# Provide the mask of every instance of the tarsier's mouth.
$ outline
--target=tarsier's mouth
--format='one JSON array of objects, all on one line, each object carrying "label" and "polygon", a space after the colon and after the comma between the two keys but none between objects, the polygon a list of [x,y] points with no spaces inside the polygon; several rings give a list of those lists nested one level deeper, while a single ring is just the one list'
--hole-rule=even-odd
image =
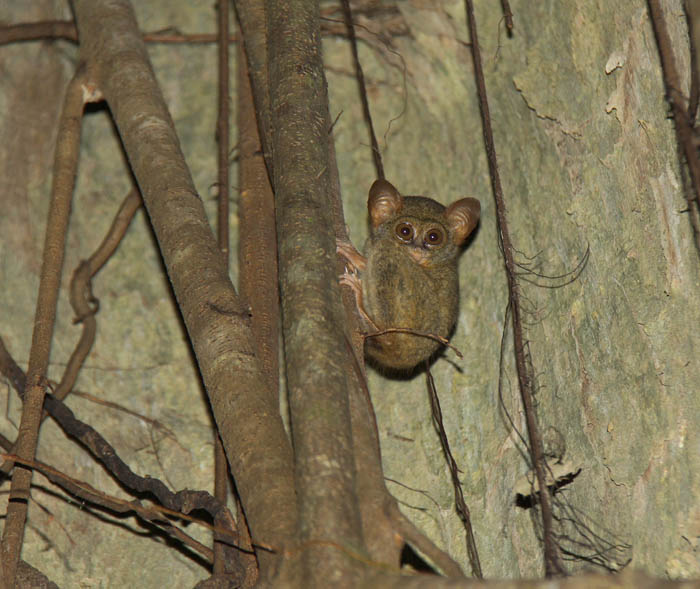
[{"label": "tarsier's mouth", "polygon": [[409,252],[409,254],[415,261],[415,262],[421,266],[425,266],[428,262],[428,257],[427,253],[428,253],[425,249],[417,247],[412,247]]}]

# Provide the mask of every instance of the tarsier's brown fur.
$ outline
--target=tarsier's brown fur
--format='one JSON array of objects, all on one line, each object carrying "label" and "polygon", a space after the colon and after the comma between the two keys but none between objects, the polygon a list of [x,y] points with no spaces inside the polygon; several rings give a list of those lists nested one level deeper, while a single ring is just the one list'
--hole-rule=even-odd
[{"label": "tarsier's brown fur", "polygon": [[[418,196],[401,196],[395,187],[386,180],[376,180],[369,191],[370,236],[365,245],[365,256],[360,255],[350,243],[338,243],[338,251],[347,260],[348,269],[340,282],[353,288],[366,331],[370,333],[390,328],[407,328],[421,333],[447,337],[455,324],[458,313],[458,288],[457,257],[461,246],[479,222],[480,202],[472,198],[461,199],[446,207],[429,198]],[[365,350],[367,357],[381,366],[392,370],[409,371],[432,356],[442,344],[434,339],[406,333],[389,333],[375,337],[368,337]]]}]

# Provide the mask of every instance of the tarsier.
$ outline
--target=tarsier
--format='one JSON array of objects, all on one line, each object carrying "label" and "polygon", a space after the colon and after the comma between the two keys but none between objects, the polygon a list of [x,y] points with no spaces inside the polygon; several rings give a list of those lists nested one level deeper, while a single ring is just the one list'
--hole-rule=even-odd
[{"label": "tarsier", "polygon": [[[368,334],[392,328],[404,328],[420,333],[447,338],[456,322],[458,311],[458,283],[457,260],[460,247],[477,225],[480,214],[480,202],[472,198],[461,199],[446,207],[432,199],[421,196],[402,196],[394,186],[386,180],[381,179],[374,182],[369,192],[368,205],[370,221],[370,235],[365,246],[365,257],[348,242],[338,242],[337,251],[346,261],[346,271],[339,281],[353,289],[364,329]],[[367,338],[365,352],[370,359],[382,367],[390,370],[409,371],[432,356],[442,345],[435,339],[410,333],[392,333]]]}]

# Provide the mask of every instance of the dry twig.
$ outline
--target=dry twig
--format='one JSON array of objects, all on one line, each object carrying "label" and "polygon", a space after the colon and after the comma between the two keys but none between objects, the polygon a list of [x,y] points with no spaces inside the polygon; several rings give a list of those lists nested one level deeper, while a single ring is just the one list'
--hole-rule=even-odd
[{"label": "dry twig", "polygon": [[429,365],[426,362],[426,377],[434,425],[439,437],[451,476],[455,495],[455,503],[457,512],[464,525],[466,536],[466,546],[473,576],[479,579],[483,578],[480,561],[473,532],[470,512],[465,501],[459,477],[459,469],[451,451],[445,430],[439,400]]},{"label": "dry twig", "polygon": [[[217,242],[225,261],[227,268],[229,263],[229,68],[229,0],[219,0],[217,13],[218,27],[218,115],[216,129],[218,182],[217,211]],[[224,448],[218,431],[214,426],[214,495],[222,504],[226,504],[228,493],[228,483],[229,471]],[[226,571],[226,545],[215,535],[214,542],[214,550],[213,575],[223,575]]]}]

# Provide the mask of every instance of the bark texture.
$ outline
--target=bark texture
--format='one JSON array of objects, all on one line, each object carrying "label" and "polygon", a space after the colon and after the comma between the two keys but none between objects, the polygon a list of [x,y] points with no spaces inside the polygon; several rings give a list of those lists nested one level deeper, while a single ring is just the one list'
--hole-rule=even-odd
[{"label": "bark texture", "polygon": [[[541,426],[557,428],[565,445],[560,471],[581,473],[564,491],[578,518],[601,537],[629,548],[609,553],[612,564],[626,562],[661,578],[699,577],[700,493],[699,386],[700,265],[686,214],[672,122],[668,117],[655,41],[644,0],[617,2],[511,1],[515,26],[513,39],[506,36],[498,1],[479,0],[475,4],[502,177],[515,244],[530,269],[553,276],[572,270],[590,245],[590,262],[577,282],[557,290],[526,286],[530,349],[539,385],[537,400]],[[541,553],[529,511],[515,506],[516,489],[527,489],[528,466],[519,451],[520,441],[499,406],[497,383],[506,294],[483,148],[462,2],[406,0],[397,6],[412,35],[391,40],[402,61],[375,37],[359,46],[388,179],[405,193],[429,195],[445,203],[467,195],[482,200],[482,226],[460,260],[461,312],[453,342],[466,357],[459,363],[449,351],[433,366],[448,435],[459,466],[486,578],[541,575]],[[94,292],[101,300],[97,340],[77,387],[166,423],[176,438],[131,417],[69,396],[70,405],[118,446],[137,472],[167,477],[174,488],[207,488],[212,466],[208,411],[148,223],[140,212],[121,249],[95,281]],[[77,56],[74,46],[62,42],[0,46],[0,155],[0,285],[0,328],[11,353],[26,368],[60,98]],[[23,558],[60,585],[190,586],[208,574],[196,560],[176,552],[129,519],[105,523],[88,510],[55,498],[49,484],[36,477]],[[463,531],[454,510],[449,477],[431,421],[423,377],[398,382],[372,373],[370,387],[377,412],[387,486],[401,501],[402,510],[467,569]],[[148,48],[205,210],[213,220],[215,171],[215,46],[155,46]],[[66,274],[99,243],[129,185],[118,140],[104,111],[88,116],[66,257]],[[331,37],[323,42],[333,120],[343,110],[334,128],[346,216],[354,243],[361,247],[366,235],[366,195],[374,177],[346,41]],[[214,11],[204,5],[155,1],[135,4],[139,25],[148,31],[173,26],[187,32],[215,31]],[[38,457],[108,492],[121,491],[48,421],[42,427]],[[59,301],[59,320],[49,376],[59,376],[81,329],[72,325],[66,282]],[[0,21],[12,22],[69,17],[65,3],[45,1],[4,4]],[[680,0],[663,3],[686,94],[689,60]],[[508,341],[502,400],[519,431],[524,430]],[[14,439],[20,403],[12,393],[0,420],[0,432]]]}]

